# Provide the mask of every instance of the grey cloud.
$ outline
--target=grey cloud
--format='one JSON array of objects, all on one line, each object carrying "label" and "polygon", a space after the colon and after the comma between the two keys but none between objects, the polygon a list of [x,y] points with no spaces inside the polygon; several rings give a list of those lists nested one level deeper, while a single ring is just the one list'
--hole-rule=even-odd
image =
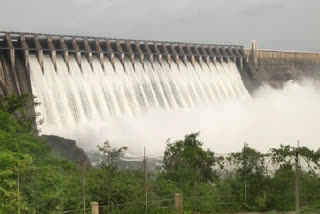
[{"label": "grey cloud", "polygon": [[16,0],[0,0],[1,5],[0,22],[0,30],[43,32],[60,34],[93,35],[123,38],[185,41],[215,43],[242,44],[249,46],[251,40],[258,40],[259,47],[274,49],[290,49],[314,51],[320,51],[320,29],[318,21],[320,17],[320,1],[316,0],[303,1],[299,0],[200,0],[164,0],[160,1],[150,0],[57,0],[53,1],[43,0],[30,0],[26,1]]},{"label": "grey cloud", "polygon": [[244,8],[240,11],[243,15],[252,16],[267,15],[271,12],[270,11],[274,12],[277,11],[284,11],[282,10],[286,7],[280,1],[272,2],[273,1],[265,2],[257,1],[255,1],[260,3],[258,3],[252,4]]}]

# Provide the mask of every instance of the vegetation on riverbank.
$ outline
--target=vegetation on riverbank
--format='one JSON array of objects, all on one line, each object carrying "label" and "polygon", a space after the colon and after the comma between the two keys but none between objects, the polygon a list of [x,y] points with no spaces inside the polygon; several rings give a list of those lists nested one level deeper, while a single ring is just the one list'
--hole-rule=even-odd
[{"label": "vegetation on riverbank", "polygon": [[[271,149],[269,153],[261,153],[247,146],[240,152],[222,156],[216,154],[212,151],[203,149],[202,144],[198,139],[199,133],[187,134],[184,139],[173,142],[167,142],[162,165],[156,172],[149,172],[147,184],[143,170],[132,171],[128,170],[119,170],[115,162],[124,155],[125,147],[116,149],[111,147],[109,142],[96,149],[105,157],[97,167],[84,167],[79,163],[74,163],[60,158],[51,152],[49,146],[32,132],[32,118],[26,118],[23,110],[27,97],[0,97],[0,213],[17,213],[19,209],[21,213],[57,213],[68,210],[79,210],[71,213],[80,213],[83,206],[83,178],[85,178],[85,191],[86,209],[91,201],[98,201],[100,205],[111,205],[100,208],[102,213],[128,213],[132,214],[145,212],[145,187],[148,193],[148,213],[173,213],[174,193],[184,193],[184,213],[202,212],[270,211],[274,210],[285,211],[294,210],[295,190],[295,171],[294,166],[295,148],[288,146]],[[313,151],[304,147],[299,149],[301,162],[308,163],[301,169],[300,184],[301,206],[310,205],[320,202],[319,192],[320,186],[320,179],[317,174],[320,163],[320,151]],[[304,213],[309,213],[306,208]]]}]

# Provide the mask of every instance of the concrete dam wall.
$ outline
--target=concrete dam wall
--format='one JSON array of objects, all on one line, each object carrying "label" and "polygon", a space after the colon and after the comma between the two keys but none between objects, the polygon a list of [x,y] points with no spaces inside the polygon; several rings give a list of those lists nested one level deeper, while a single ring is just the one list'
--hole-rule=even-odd
[{"label": "concrete dam wall", "polygon": [[153,66],[155,62],[159,63],[161,67],[164,60],[170,67],[173,62],[178,66],[182,63],[186,65],[190,63],[194,66],[196,64],[201,66],[205,63],[228,62],[234,62],[241,72],[248,69],[246,65],[249,59],[245,54],[243,46],[235,45],[194,44],[188,43],[153,41],[127,40],[92,37],[66,36],[40,34],[5,32],[0,32],[0,94],[32,94],[30,79],[29,55],[36,55],[42,71],[44,70],[43,62],[44,55],[49,55],[55,68],[57,63],[57,56],[62,56],[69,69],[69,56],[74,56],[79,67],[81,68],[84,55],[92,68],[93,58],[96,57],[104,69],[104,58],[108,58],[115,69],[115,59],[118,59],[124,66],[125,57],[129,59],[135,69],[135,58],[139,61],[144,68],[145,60]]},{"label": "concrete dam wall", "polygon": [[303,78],[320,79],[320,53],[302,52],[287,51],[271,50],[260,50],[256,48],[256,42],[252,42],[252,49],[244,50],[244,54],[249,58],[250,69],[248,70],[259,84],[268,84],[276,88],[282,87],[283,83],[284,83],[290,80],[299,80]]},{"label": "concrete dam wall", "polygon": [[187,43],[154,41],[146,41],[113,39],[94,37],[85,37],[9,32],[0,32],[0,94],[9,95],[28,94],[32,94],[32,90],[30,77],[29,54],[35,54],[43,71],[43,55],[50,55],[53,64],[56,69],[56,55],[61,55],[68,67],[70,56],[74,56],[80,68],[81,66],[82,55],[86,57],[92,67],[92,58],[97,57],[104,68],[104,58],[108,58],[114,67],[114,62],[115,58],[119,59],[123,65],[125,57],[128,57],[134,66],[134,59],[138,59],[143,66],[145,59],[153,65],[154,60],[162,65],[162,61],[166,61],[170,67],[171,62],[178,64],[190,62],[194,67],[197,62],[201,67],[203,63],[214,62],[234,62],[238,68],[245,85],[250,92],[255,89],[258,85],[267,83],[273,87],[282,87],[283,83],[289,80],[298,80],[304,77],[313,78],[319,78],[320,57],[320,53],[299,52],[271,50],[258,50],[254,42],[251,49],[244,49],[244,46],[234,45],[196,44]]}]

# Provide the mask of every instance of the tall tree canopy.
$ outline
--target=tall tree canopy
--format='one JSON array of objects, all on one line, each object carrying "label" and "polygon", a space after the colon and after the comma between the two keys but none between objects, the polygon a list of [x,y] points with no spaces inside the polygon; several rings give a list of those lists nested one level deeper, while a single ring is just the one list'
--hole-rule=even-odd
[{"label": "tall tree canopy", "polygon": [[209,150],[205,150],[202,148],[203,144],[202,142],[198,140],[199,132],[197,132],[185,136],[184,140],[179,140],[172,143],[168,140],[164,154],[163,161],[164,176],[178,183],[183,183],[193,185],[200,182],[213,182],[217,176],[216,171],[212,168],[218,163],[218,159],[213,152]]}]

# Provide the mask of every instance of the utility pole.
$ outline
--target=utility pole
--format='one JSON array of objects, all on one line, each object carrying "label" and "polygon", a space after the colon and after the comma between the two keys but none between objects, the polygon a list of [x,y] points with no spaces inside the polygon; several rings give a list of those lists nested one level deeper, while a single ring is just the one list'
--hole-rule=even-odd
[{"label": "utility pole", "polygon": [[111,213],[110,212],[110,196],[108,192],[107,203],[107,214]]},{"label": "utility pole", "polygon": [[247,162],[245,153],[246,151],[246,144],[244,141],[244,154],[243,152],[244,158],[244,168],[245,172],[244,170],[245,176],[245,188],[244,186],[245,190],[244,188],[245,194],[245,206],[247,206]]},{"label": "utility pole", "polygon": [[86,206],[86,197],[85,184],[86,186],[85,181],[85,163],[82,159],[80,162],[82,174],[82,190],[83,206],[83,214],[85,214]]},{"label": "utility pole", "polygon": [[34,197],[33,204],[34,208],[33,209],[33,214],[36,214],[36,208],[35,199]]},{"label": "utility pole", "polygon": [[17,185],[18,199],[18,214],[22,213],[21,212],[20,205],[20,174],[18,170],[17,179]]},{"label": "utility pole", "polygon": [[148,209],[148,194],[147,179],[147,164],[146,151],[146,147],[144,147],[144,168],[145,184],[145,212],[146,214],[148,213],[147,209],[148,211],[147,207]]},{"label": "utility pole", "polygon": [[295,206],[296,214],[300,213],[299,212],[299,177],[300,173],[299,164],[299,141],[298,139],[297,146],[295,154],[295,165],[296,175],[296,179],[295,196]]}]

